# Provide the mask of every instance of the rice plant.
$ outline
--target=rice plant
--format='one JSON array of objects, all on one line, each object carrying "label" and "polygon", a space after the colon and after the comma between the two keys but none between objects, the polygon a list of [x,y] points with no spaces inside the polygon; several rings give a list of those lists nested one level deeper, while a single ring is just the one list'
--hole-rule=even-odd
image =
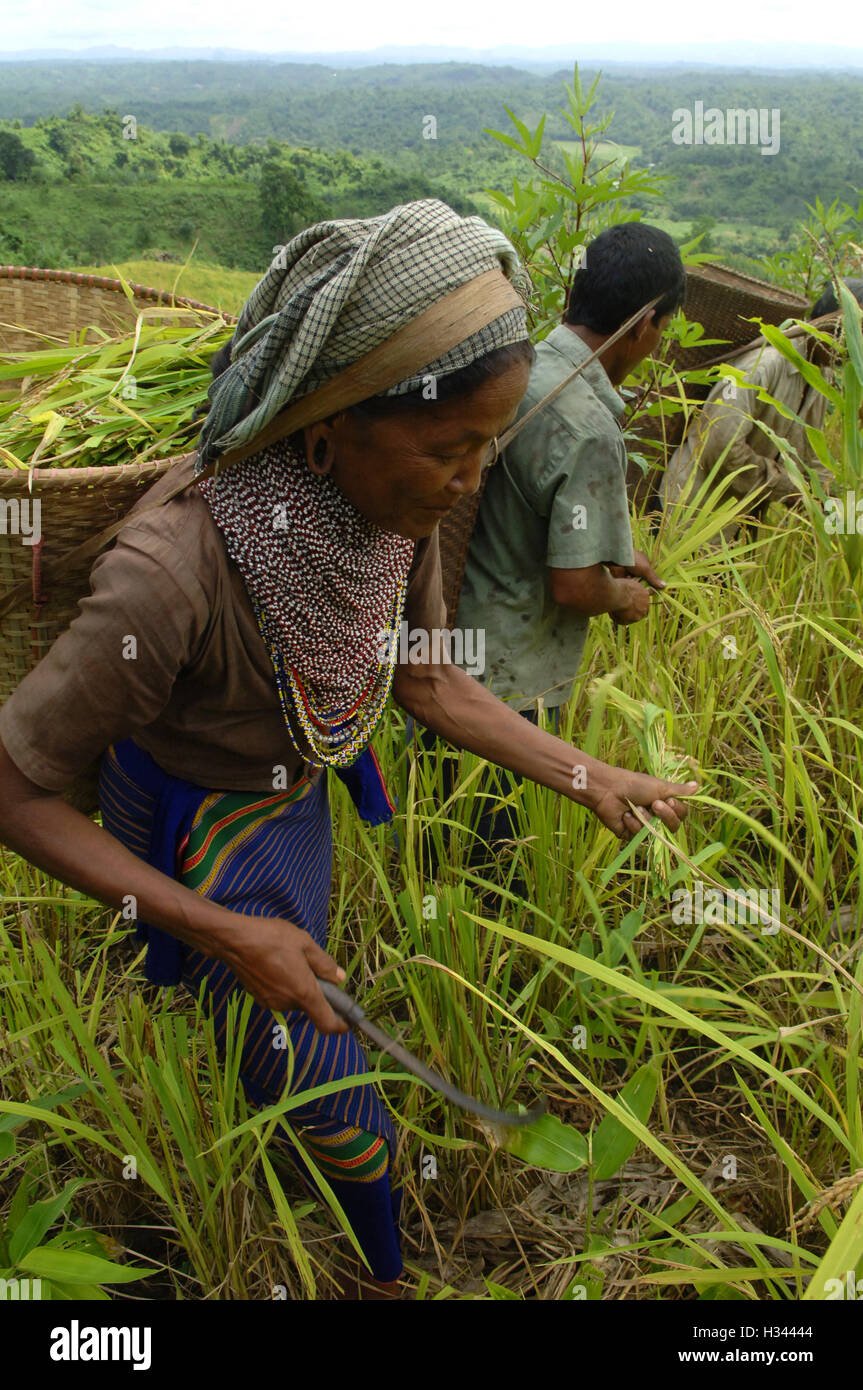
[{"label": "rice plant", "polygon": [[[418,747],[397,710],[379,732],[377,750],[399,805],[393,826],[367,829],[339,785],[332,790],[336,854],[331,946],[368,1013],[457,1085],[501,1107],[547,1099],[548,1115],[532,1134],[495,1129],[453,1110],[382,1056],[370,1060],[399,1132],[408,1295],[420,1299],[825,1299],[830,1281],[862,1273],[863,1131],[860,1084],[863,893],[863,677],[861,572],[851,552],[817,528],[811,501],[731,543],[722,536],[741,508],[712,481],[671,519],[635,518],[635,545],[652,553],[667,586],[642,623],[622,629],[596,619],[562,736],[612,763],[685,776],[696,765],[701,785],[682,833],[672,838],[649,824],[625,847],[575,805],[527,783],[508,793],[515,834],[485,871],[472,867],[473,826],[481,799],[499,797],[479,757]],[[117,1299],[329,1298],[354,1247],[331,1191],[310,1197],[281,1160],[276,1127],[290,1124],[290,1100],[261,1115],[247,1106],[237,1074],[242,1009],[227,1056],[219,1058],[210,1022],[198,1002],[141,984],[139,953],[121,919],[4,853],[0,929],[0,1228],[15,1233],[32,1198],[40,1239],[136,1273],[128,1283],[89,1279]],[[844,383],[826,438],[837,469],[855,464]],[[442,797],[444,758],[455,764],[455,781]]]}]

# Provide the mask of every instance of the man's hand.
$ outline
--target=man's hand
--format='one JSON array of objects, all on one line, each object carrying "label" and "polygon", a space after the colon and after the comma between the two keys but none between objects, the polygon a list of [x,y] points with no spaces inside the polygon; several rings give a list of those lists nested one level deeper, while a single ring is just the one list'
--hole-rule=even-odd
[{"label": "man's hand", "polygon": [[609,563],[606,567],[612,576],[618,578],[629,577],[642,579],[659,592],[667,586],[661,579],[653,567],[648,557],[642,552],[634,550],[634,565],[627,567]]},{"label": "man's hand", "polygon": [[670,832],[677,831],[688,813],[688,807],[680,798],[692,795],[698,788],[698,782],[676,783],[663,781],[647,775],[602,765],[602,772],[593,771],[590,782],[591,794],[587,803],[603,824],[621,838],[629,839],[642,828],[642,823],[627,804],[632,801],[647,819],[654,814]]},{"label": "man's hand", "polygon": [[643,619],[649,610],[650,602],[650,594],[636,581],[643,580],[655,590],[660,591],[666,587],[645,553],[635,550],[633,565],[628,567],[612,564],[605,565],[609,574],[618,581],[628,581],[625,586],[619,583],[623,602],[609,611],[614,623],[626,625]]},{"label": "man's hand", "polygon": [[318,987],[318,977],[341,985],[346,974],[313,940],[309,934],[283,919],[241,916],[235,939],[221,953],[221,958],[229,965],[245,988],[262,1007],[277,1012],[299,1009],[306,1013],[321,1034],[343,1033],[349,1031],[349,1025],[333,1011]]},{"label": "man's hand", "polygon": [[650,592],[638,580],[627,578],[617,580],[621,603],[609,612],[615,624],[626,625],[642,620],[650,609]]},{"label": "man's hand", "polygon": [[641,551],[634,551],[635,562],[629,571],[631,576],[642,579],[657,591],[661,591],[667,586],[654,569],[648,557]]}]

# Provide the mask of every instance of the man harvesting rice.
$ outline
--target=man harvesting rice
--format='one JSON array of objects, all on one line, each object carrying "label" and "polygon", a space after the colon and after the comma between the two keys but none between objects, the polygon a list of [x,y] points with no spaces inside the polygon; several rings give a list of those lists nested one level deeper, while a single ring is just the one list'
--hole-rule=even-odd
[{"label": "man harvesting rice", "polygon": [[[254,997],[243,1047],[241,1077],[252,1103],[266,1106],[292,1093],[366,1070],[361,1050],[317,986],[345,975],[324,951],[331,877],[331,836],[325,768],[342,773],[361,814],[375,824],[392,814],[368,743],[392,689],[403,708],[444,738],[587,805],[620,836],[640,828],[629,801],[677,829],[686,809],[676,798],[695,790],[604,765],[524,721],[451,663],[395,666],[395,649],[381,650],[380,631],[444,626],[436,523],[463,493],[475,491],[492,442],[514,417],[532,362],[517,255],[499,231],[426,200],[368,220],[324,222],[294,237],[254,290],[233,335],[231,366],[214,382],[197,458],[183,461],[190,485],[162,507],[146,509],[177,480],[162,479],[94,567],[80,614],[0,712],[0,838],[45,871],[115,908],[133,898],[148,937],[148,974],[155,982],[205,989],[222,1043],[232,998]],[[399,1191],[389,1182],[395,1132],[373,1088],[360,1084],[290,1112],[345,1211],[379,1283],[396,1281],[402,1268],[398,1234]],[[59,793],[102,753],[101,828],[64,802]],[[195,486],[193,473],[245,448],[247,456]],[[275,1011],[286,1013],[292,1048],[274,1048]]]},{"label": "man harvesting rice", "polygon": [[[829,493],[833,479],[810,442],[810,432],[823,429],[828,398],[777,348],[764,341],[733,359],[747,385],[738,385],[728,376],[718,381],[697,414],[681,444],[673,454],[659,484],[659,499],[666,512],[697,497],[712,473],[715,482],[726,481],[731,496],[749,500],[749,514],[754,521],[763,521],[770,503],[779,502],[792,507],[800,498],[799,486],[786,467],[780,441],[785,441],[805,469],[816,472],[824,491]],[[802,345],[802,356],[830,374],[830,350],[814,336]],[[828,284],[810,312],[813,321],[836,311],[839,305],[832,284]],[[863,279],[853,278],[844,281],[859,303],[863,304]],[[722,531],[727,540],[734,540],[740,527],[737,520]]]}]

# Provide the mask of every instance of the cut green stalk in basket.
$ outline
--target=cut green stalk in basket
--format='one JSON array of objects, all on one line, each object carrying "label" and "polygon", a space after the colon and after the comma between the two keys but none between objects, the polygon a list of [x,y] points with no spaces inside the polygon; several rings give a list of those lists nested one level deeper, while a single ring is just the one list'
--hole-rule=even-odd
[{"label": "cut green stalk in basket", "polygon": [[196,413],[204,403],[211,379],[210,359],[231,338],[233,327],[218,315],[201,327],[199,314],[189,314],[190,322],[173,324],[147,323],[143,313],[131,332],[96,343],[0,354],[0,390],[5,382],[21,381],[23,389],[7,400],[0,397],[0,457],[5,465],[19,468],[108,466],[164,456],[193,441],[198,429]]}]

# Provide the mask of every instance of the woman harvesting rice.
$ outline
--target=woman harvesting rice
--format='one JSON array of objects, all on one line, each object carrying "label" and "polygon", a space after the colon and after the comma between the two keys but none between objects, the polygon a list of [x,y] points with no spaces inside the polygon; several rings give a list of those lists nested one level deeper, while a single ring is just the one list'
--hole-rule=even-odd
[{"label": "woman harvesting rice", "polygon": [[[366,221],[329,222],[307,229],[283,249],[246,304],[232,341],[231,364],[214,382],[198,452],[149,492],[91,574],[91,593],[74,622],[0,712],[0,835],[13,849],[61,880],[116,908],[133,899],[148,940],[147,971],[154,982],[205,989],[223,1043],[230,1001],[248,991],[255,999],[244,1039],[241,1074],[248,1096],[259,1107],[336,1078],[365,1071],[362,1051],[317,987],[317,979],[339,982],[345,974],[324,951],[331,875],[331,838],[325,767],[341,772],[362,815],[376,823],[391,814],[368,743],[391,689],[404,709],[445,739],[587,805],[619,835],[639,829],[627,802],[651,809],[674,831],[686,809],[669,797],[692,790],[608,767],[532,726],[453,664],[399,665],[381,633],[444,627],[436,524],[463,493],[475,492],[490,446],[512,419],[527,383],[531,357],[518,261],[507,239],[477,218],[462,219],[441,203],[426,200]],[[367,1085],[345,1089],[290,1113],[342,1204],[378,1282],[394,1282],[401,1272],[397,1193],[389,1182],[395,1134],[379,1098]],[[66,804],[59,794],[100,753],[102,829]],[[247,456],[194,485],[194,473],[244,449]],[[279,1029],[272,1011],[286,1013],[291,1049],[272,1045]],[[150,505],[178,484],[190,484],[160,508]]]}]

